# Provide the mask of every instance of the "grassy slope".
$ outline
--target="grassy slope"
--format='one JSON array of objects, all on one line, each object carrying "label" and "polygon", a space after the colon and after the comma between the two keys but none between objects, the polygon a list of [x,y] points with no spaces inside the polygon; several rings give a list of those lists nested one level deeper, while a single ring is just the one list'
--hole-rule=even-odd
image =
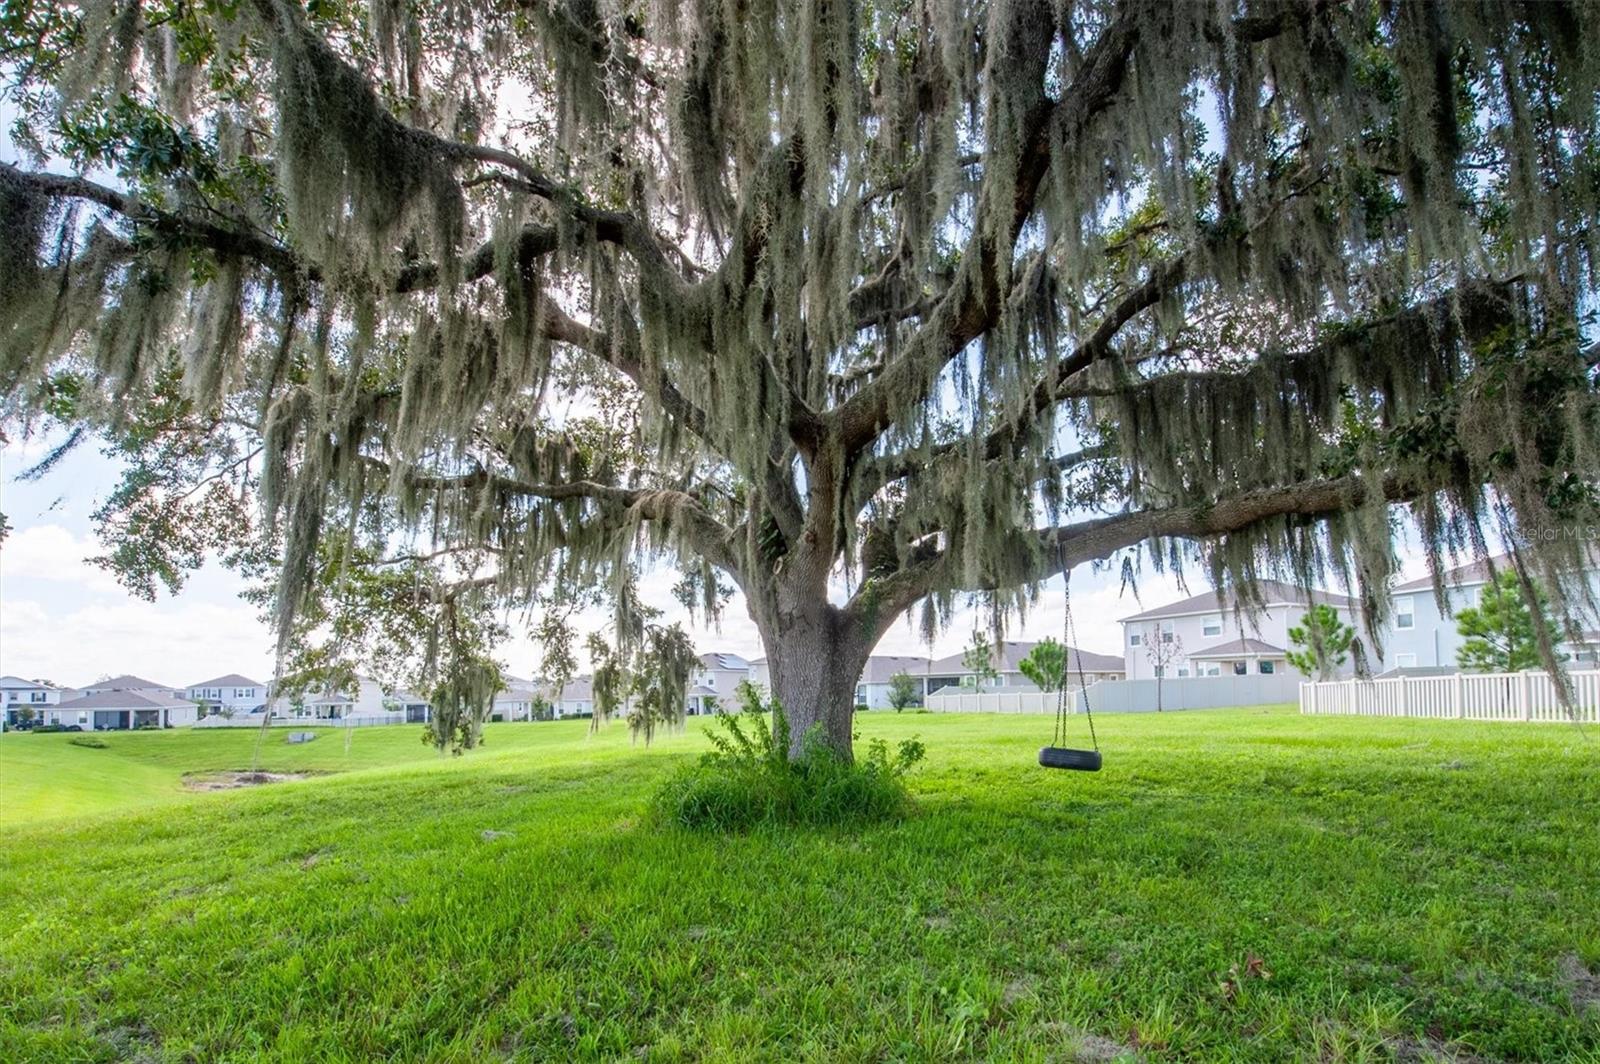
[{"label": "grassy slope", "polygon": [[[420,741],[420,727],[378,727],[365,729],[302,728],[316,731],[320,738],[306,744],[288,745],[285,729],[276,728],[263,737],[257,729],[174,729],[165,731],[96,733],[91,737],[106,744],[105,749],[88,749],[71,744],[72,733],[0,735],[0,825],[73,816],[84,817],[148,807],[152,803],[201,800],[183,790],[185,774],[253,768],[287,771],[336,772],[437,764],[442,757]],[[568,723],[552,729],[509,728],[490,731],[490,753],[568,748],[584,739],[585,728]]]},{"label": "grassy slope", "polygon": [[[456,761],[432,758],[409,727],[356,733],[347,762],[340,736],[291,749],[276,736],[262,755],[265,768],[401,765],[246,792],[185,796],[174,788],[181,770],[248,766],[253,733],[114,735],[107,750],[68,752],[142,766],[138,784],[159,802],[141,813],[9,828],[0,896],[0,1059],[557,1059],[622,1057],[647,1047],[649,1059],[1060,1059],[1140,1044],[1153,1059],[1382,1059],[1434,1046],[1512,1060],[1600,1060],[1600,1011],[1579,1012],[1561,970],[1600,964],[1600,747],[1568,727],[1318,718],[1243,711],[1104,719],[1105,773],[1046,773],[1031,762],[1048,722],[1037,718],[867,715],[862,738],[920,733],[930,747],[915,818],[860,833],[775,832],[737,839],[654,830],[639,815],[660,774],[704,744],[696,734],[636,751],[619,729],[592,741],[574,724],[492,726],[487,750]],[[65,735],[0,738],[0,799],[64,781],[79,762],[37,753]],[[1273,973],[1225,993],[1219,983],[1252,953]]]}]

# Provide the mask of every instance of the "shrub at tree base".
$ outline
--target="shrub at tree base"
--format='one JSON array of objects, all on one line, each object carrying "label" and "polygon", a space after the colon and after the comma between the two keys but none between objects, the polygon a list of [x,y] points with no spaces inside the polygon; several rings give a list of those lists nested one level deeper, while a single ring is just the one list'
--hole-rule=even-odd
[{"label": "shrub at tree base", "polygon": [[911,801],[903,780],[906,772],[926,755],[924,745],[914,738],[901,742],[893,757],[883,739],[870,742],[866,757],[852,764],[815,736],[806,735],[799,758],[788,759],[788,725],[778,702],[771,703],[772,726],[757,695],[751,693],[741,714],[716,718],[721,730],[708,733],[716,749],[671,777],[655,796],[652,809],[662,821],[693,829],[743,831],[764,825],[811,825],[870,822],[900,817],[908,811]]}]

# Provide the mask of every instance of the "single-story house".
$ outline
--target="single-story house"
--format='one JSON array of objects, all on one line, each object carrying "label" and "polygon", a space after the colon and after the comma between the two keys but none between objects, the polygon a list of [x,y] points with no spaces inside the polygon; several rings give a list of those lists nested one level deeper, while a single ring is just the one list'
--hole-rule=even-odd
[{"label": "single-story house", "polygon": [[44,712],[44,724],[78,725],[86,730],[125,730],[148,727],[173,727],[193,724],[198,718],[197,706],[193,703],[156,689],[136,690],[106,690],[92,691],[47,708]]},{"label": "single-story house", "polygon": [[908,674],[916,683],[917,704],[921,705],[928,692],[930,659],[923,657],[887,655],[871,655],[868,660],[856,687],[855,704],[873,709],[891,708],[889,695],[891,678],[900,673]]},{"label": "single-story house", "polygon": [[[1037,690],[1037,686],[1021,672],[1020,664],[1038,644],[1031,641],[1003,641],[994,647],[991,657],[991,665],[996,675],[985,678],[983,686],[1023,690]],[[1075,686],[1080,673],[1088,684],[1125,678],[1124,663],[1119,657],[1068,647],[1067,668],[1071,682]],[[928,670],[927,694],[957,684],[972,686],[977,684],[977,674],[965,663],[966,651],[931,661]]]}]

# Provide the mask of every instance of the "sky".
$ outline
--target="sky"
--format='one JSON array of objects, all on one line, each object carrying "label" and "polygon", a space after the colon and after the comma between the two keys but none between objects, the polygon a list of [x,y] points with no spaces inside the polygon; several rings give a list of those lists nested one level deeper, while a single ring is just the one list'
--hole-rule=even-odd
[{"label": "sky", "polygon": [[[133,673],[162,684],[187,685],[233,671],[261,680],[273,673],[272,634],[254,607],[238,599],[244,581],[214,561],[206,564],[179,593],[148,602],[130,595],[111,575],[87,560],[104,550],[95,537],[91,514],[116,484],[119,466],[88,442],[36,482],[16,478],[49,451],[51,439],[14,439],[0,449],[0,506],[14,529],[0,548],[0,672],[79,686],[112,674]],[[1122,637],[1116,619],[1144,608],[1131,592],[1121,592],[1118,572],[1094,573],[1082,566],[1074,581],[1074,626],[1083,649],[1119,654]],[[759,636],[740,595],[730,603],[719,629],[692,623],[670,594],[677,574],[662,568],[643,574],[641,596],[687,626],[701,651],[728,651],[752,658],[763,655]],[[1061,638],[1063,582],[1054,579],[1026,621],[1007,632],[1011,639]],[[523,633],[500,648],[501,659],[517,676],[537,673],[542,651]],[[928,653],[911,618],[887,634],[878,652],[913,655]],[[957,652],[969,642],[975,624],[986,623],[971,611],[961,616],[933,646],[935,656]],[[1147,606],[1166,602],[1180,595],[1175,580],[1146,572],[1137,588]],[[603,613],[579,616],[580,629],[601,627]],[[512,614],[513,631],[528,629],[528,619]],[[1204,580],[1193,576],[1190,590],[1204,590]]]},{"label": "sky", "polygon": [[[70,687],[127,672],[164,685],[187,686],[231,672],[266,681],[273,673],[273,636],[253,606],[239,599],[244,581],[213,560],[193,576],[179,593],[148,602],[132,596],[108,573],[87,560],[104,550],[95,537],[91,514],[116,484],[119,466],[88,442],[36,482],[16,478],[50,450],[51,439],[14,439],[0,448],[0,506],[14,530],[0,547],[0,673],[47,679]],[[1119,565],[1097,571],[1087,564],[1074,571],[1073,622],[1079,647],[1120,656],[1123,638],[1118,618],[1209,589],[1203,571],[1189,571],[1186,592],[1172,575],[1142,567],[1135,589],[1121,587]],[[699,650],[731,652],[752,658],[765,654],[741,595],[731,601],[719,629],[692,622],[670,593],[677,574],[663,567],[643,574],[640,597],[687,626]],[[1063,582],[1048,581],[1038,604],[1006,633],[1012,639],[1062,638]],[[518,611],[509,617],[514,637],[499,648],[499,657],[513,675],[537,675],[543,651],[525,634],[534,620]],[[917,629],[915,608],[879,643],[878,654],[930,654]],[[967,609],[932,645],[933,657],[959,652],[987,618]],[[1403,534],[1399,549],[1407,575],[1425,572],[1411,535]],[[581,632],[602,628],[607,618],[602,610],[576,617]]]}]

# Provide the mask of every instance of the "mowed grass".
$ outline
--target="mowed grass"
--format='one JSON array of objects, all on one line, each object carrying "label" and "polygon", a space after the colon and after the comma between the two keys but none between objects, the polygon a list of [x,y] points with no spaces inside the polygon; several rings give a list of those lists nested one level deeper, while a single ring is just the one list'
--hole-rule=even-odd
[{"label": "mowed grass", "polygon": [[[1571,727],[1301,717],[1284,709],[1108,717],[1098,721],[1107,769],[1098,775],[1045,772],[1032,763],[1051,722],[1037,717],[863,714],[860,740],[920,735],[930,756],[912,778],[918,809],[909,820],[859,831],[775,830],[731,838],[655,827],[642,812],[663,775],[707,745],[696,729],[643,750],[618,726],[593,739],[576,723],[490,726],[487,748],[457,760],[433,756],[410,727],[333,734],[298,748],[269,735],[259,766],[332,772],[316,779],[224,794],[185,794],[183,772],[251,767],[256,737],[251,731],[109,735],[104,751],[68,747],[65,735],[0,737],[0,798],[7,820],[0,880],[0,1060],[1111,1060],[1600,1060],[1600,738]],[[76,799],[88,815],[58,817]]]}]

